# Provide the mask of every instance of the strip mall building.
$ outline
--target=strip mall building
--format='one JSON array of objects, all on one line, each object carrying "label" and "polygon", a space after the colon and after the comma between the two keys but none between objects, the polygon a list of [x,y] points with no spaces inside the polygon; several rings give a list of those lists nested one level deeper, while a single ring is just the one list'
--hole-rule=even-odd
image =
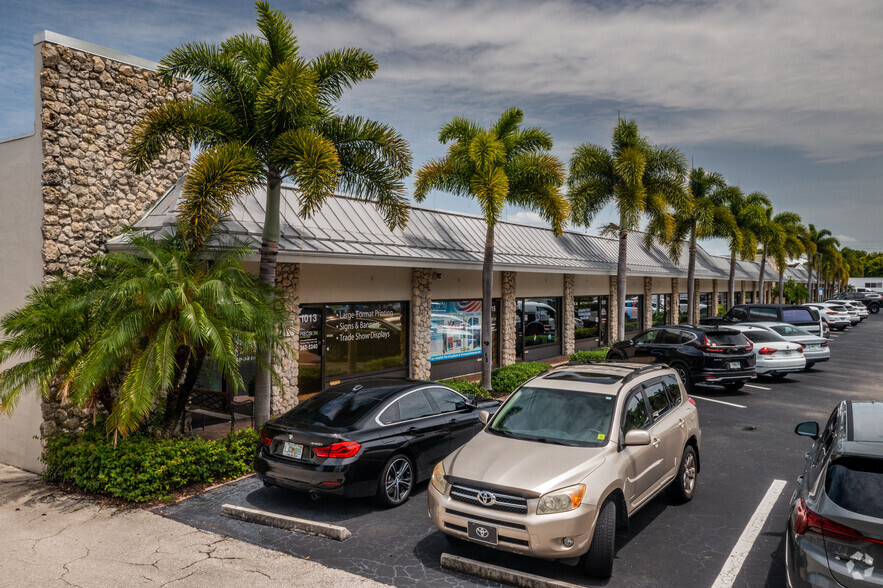
[{"label": "strip mall building", "polygon": [[[288,297],[292,315],[288,335],[297,354],[280,365],[284,385],[273,389],[273,412],[282,412],[299,398],[336,382],[379,375],[438,379],[473,373],[480,370],[481,273],[485,229],[481,217],[414,207],[406,229],[390,232],[372,205],[344,195],[331,199],[315,217],[304,221],[296,215],[296,189],[284,186],[277,281]],[[23,304],[31,286],[42,283],[52,272],[80,272],[89,256],[126,245],[117,235],[121,226],[134,225],[155,236],[171,230],[190,154],[184,147],[170,151],[150,172],[137,176],[125,168],[123,152],[130,131],[144,110],[164,100],[186,97],[193,85],[183,80],[171,88],[160,85],[155,63],[46,31],[35,36],[35,132],[0,142],[0,270],[7,279],[0,284],[0,315]],[[686,251],[678,265],[657,245],[646,250],[637,234],[629,240],[626,309],[616,310],[616,240],[573,231],[556,238],[549,229],[503,222],[496,231],[492,342],[495,365],[542,359],[605,345],[621,319],[628,334],[654,324],[676,324],[685,308]],[[56,401],[31,395],[21,400],[13,418],[0,421],[0,462],[39,471],[40,436],[83,427],[85,415]],[[726,309],[730,259],[710,255],[699,247],[696,269],[699,314],[716,314],[720,303]],[[222,229],[229,237],[260,242],[264,197],[257,192],[240,200]],[[735,303],[757,299],[758,262],[737,261]],[[788,268],[785,276],[806,283],[805,269]],[[766,275],[771,290],[779,276],[770,267]],[[248,263],[257,269],[257,254]]]}]

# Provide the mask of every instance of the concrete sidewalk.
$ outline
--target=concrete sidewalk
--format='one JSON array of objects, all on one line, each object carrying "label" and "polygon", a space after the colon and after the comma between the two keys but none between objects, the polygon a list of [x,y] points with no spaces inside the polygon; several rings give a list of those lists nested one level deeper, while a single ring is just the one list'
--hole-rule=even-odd
[{"label": "concrete sidewalk", "polygon": [[140,509],[122,511],[115,508],[97,505],[85,498],[63,494],[44,485],[38,476],[0,463],[0,586],[168,586],[247,586],[270,582],[321,587],[379,587],[384,585],[349,573],[197,529]]}]

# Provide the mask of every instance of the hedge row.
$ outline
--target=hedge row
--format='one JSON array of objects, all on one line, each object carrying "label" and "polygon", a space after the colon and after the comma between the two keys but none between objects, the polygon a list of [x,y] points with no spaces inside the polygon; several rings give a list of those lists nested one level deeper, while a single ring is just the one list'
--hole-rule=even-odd
[{"label": "hedge row", "polygon": [[85,492],[115,497],[134,502],[144,502],[168,498],[174,491],[190,484],[215,482],[219,480],[238,477],[253,472],[254,453],[259,435],[252,429],[237,431],[223,439],[215,441],[193,437],[179,438],[158,438],[150,436],[136,435],[120,439],[114,449],[112,439],[106,437],[102,431],[93,429],[79,435],[63,435],[47,438],[42,460],[48,465],[44,477],[50,481],[71,484]]}]

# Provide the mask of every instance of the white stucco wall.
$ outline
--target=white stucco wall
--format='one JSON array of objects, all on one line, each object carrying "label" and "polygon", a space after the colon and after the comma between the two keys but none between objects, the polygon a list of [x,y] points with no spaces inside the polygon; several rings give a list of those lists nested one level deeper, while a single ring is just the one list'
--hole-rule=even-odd
[{"label": "white stucco wall", "polygon": [[411,269],[404,267],[378,267],[343,265],[319,265],[306,263],[301,266],[300,287],[300,304],[321,303],[408,301],[411,297]]},{"label": "white stucco wall", "polygon": [[[43,279],[42,241],[41,226],[43,209],[40,188],[40,179],[42,158],[40,137],[38,133],[0,143],[0,231],[0,276],[0,316],[23,304],[31,286],[40,284]],[[21,398],[12,417],[0,416],[0,462],[36,472],[43,470],[39,459],[42,447],[38,437],[42,419],[39,399],[35,393],[28,393]]]}]

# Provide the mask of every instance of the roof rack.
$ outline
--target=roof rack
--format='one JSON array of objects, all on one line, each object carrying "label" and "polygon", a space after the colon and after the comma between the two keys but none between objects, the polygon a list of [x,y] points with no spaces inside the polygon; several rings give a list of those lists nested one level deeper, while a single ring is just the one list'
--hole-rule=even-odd
[{"label": "roof rack", "polygon": [[613,362],[603,362],[593,359],[587,359],[583,360],[579,360],[571,361],[554,367],[563,367],[585,365],[594,364],[611,363]]},{"label": "roof rack", "polygon": [[663,369],[667,369],[670,367],[666,364],[656,364],[643,367],[635,370],[625,376],[622,381],[622,384],[625,384],[636,378],[638,376],[650,371],[658,370]]}]

